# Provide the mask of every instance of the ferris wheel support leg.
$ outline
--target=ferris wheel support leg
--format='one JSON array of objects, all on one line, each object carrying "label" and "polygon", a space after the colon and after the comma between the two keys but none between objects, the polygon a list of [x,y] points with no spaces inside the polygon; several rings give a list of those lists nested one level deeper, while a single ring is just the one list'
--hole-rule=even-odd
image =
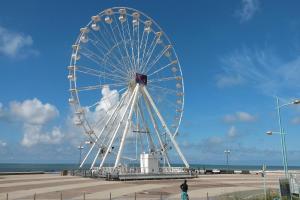
[{"label": "ferris wheel support leg", "polygon": [[[86,160],[95,146],[100,137],[104,131],[106,127],[107,126],[114,115],[119,108],[122,103],[123,103],[123,99],[121,99],[121,100],[115,109],[112,114],[107,121],[105,125],[102,129],[98,136],[97,137],[95,141],[91,147],[83,160],[80,165],[80,169],[83,166]],[[93,167],[92,165],[91,168]]]},{"label": "ferris wheel support leg", "polygon": [[168,135],[171,140],[172,143],[181,159],[187,168],[189,168],[189,165],[181,151],[177,143],[171,133],[168,127],[159,111],[155,104],[146,87],[142,87],[142,89],[144,92],[146,96],[150,103],[157,115]]},{"label": "ferris wheel support leg", "polygon": [[102,160],[100,164],[99,168],[102,168],[105,161],[109,152],[109,151],[111,148],[116,136],[121,125],[127,112],[129,107],[131,104],[131,103],[137,92],[137,87],[136,87],[133,92],[123,114],[118,125],[113,134],[112,139],[111,139],[109,144],[106,150]]},{"label": "ferris wheel support leg", "polygon": [[145,96],[143,94],[145,102],[149,115],[155,131],[159,141],[161,148],[163,151],[163,153],[169,167],[171,167],[168,156],[167,152],[162,142],[162,140],[160,136],[158,129],[157,131],[157,127],[158,127],[156,122],[153,116],[153,114],[149,104],[149,102]]},{"label": "ferris wheel support leg", "polygon": [[129,127],[130,121],[132,117],[134,107],[136,103],[137,97],[139,93],[139,87],[140,87],[138,83],[135,87],[136,87],[136,92],[132,101],[132,103],[127,120],[123,133],[120,145],[116,159],[114,167],[114,169],[118,166],[123,149],[125,141]]},{"label": "ferris wheel support leg", "polygon": [[[96,141],[98,140],[103,133],[110,121],[111,121],[111,119],[113,124],[114,122],[117,117],[118,116],[114,114],[120,109],[123,104],[125,98],[127,94],[127,92],[121,99],[115,110],[113,112],[109,119],[102,129],[99,135],[98,136]],[[98,157],[101,151],[101,148],[99,148],[95,157],[90,168],[91,169],[93,168]]]}]

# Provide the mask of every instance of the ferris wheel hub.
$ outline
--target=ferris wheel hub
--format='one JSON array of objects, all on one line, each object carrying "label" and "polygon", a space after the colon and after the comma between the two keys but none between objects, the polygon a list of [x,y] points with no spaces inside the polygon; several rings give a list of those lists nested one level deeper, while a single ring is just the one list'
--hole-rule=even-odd
[{"label": "ferris wheel hub", "polygon": [[135,82],[142,85],[147,85],[147,75],[142,74],[138,73],[136,73],[135,78]]}]

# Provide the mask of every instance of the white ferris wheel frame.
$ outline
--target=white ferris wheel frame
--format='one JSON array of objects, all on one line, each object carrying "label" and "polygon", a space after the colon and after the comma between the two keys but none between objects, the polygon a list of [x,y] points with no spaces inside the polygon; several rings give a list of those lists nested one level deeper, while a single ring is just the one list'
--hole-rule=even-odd
[{"label": "white ferris wheel frame", "polygon": [[[81,32],[78,37],[74,46],[69,68],[70,72],[69,76],[74,76],[70,80],[70,87],[71,97],[69,102],[73,104],[75,109],[75,113],[80,114],[78,126],[80,124],[93,142],[89,150],[80,165],[80,169],[84,165],[96,145],[99,148],[91,165],[91,170],[94,166],[101,151],[99,140],[109,123],[116,120],[116,113],[120,111],[120,107],[124,106],[125,96],[131,95],[124,112],[116,129],[115,129],[99,166],[101,168],[104,164],[109,153],[109,150],[113,143],[122,123],[126,121],[121,140],[120,145],[114,165],[114,168],[118,168],[126,138],[131,121],[134,108],[139,106],[137,102],[138,96],[141,96],[144,100],[154,131],[157,137],[164,157],[169,167],[171,166],[168,155],[167,150],[164,146],[158,129],[157,128],[157,122],[154,115],[159,119],[160,123],[165,130],[171,142],[180,158],[184,163],[185,167],[189,168],[189,164],[182,153],[175,139],[182,119],[184,104],[184,84],[181,67],[175,49],[171,47],[177,62],[178,67],[181,78],[181,86],[182,96],[181,98],[182,102],[180,115],[176,129],[173,134],[171,132],[167,124],[148,91],[146,85],[141,85],[138,83],[131,89],[128,87],[118,104],[114,109],[101,130],[98,134],[96,134],[87,119],[80,103],[79,93],[80,89],[77,86],[76,78],[77,62],[77,57],[79,54],[81,39],[84,36],[85,32]],[[123,9],[138,13],[148,19],[161,31],[162,31],[161,27],[151,18],[142,12],[128,7],[114,7],[110,10],[118,10]],[[169,66],[168,64],[162,68],[158,69],[147,76],[150,76],[160,71]],[[145,70],[151,56],[144,64],[138,67]],[[85,88],[81,88],[81,90],[87,90],[96,88],[99,86],[89,86]],[[168,44],[171,44],[170,40],[164,32],[164,38],[166,39]],[[99,16],[104,16],[105,10],[97,14]],[[90,27],[94,20],[91,20],[86,27]],[[145,21],[140,20],[139,22],[142,22],[145,26]],[[148,73],[151,70],[146,71],[142,71]],[[115,46],[108,51],[110,52]],[[134,58],[132,62],[136,61]],[[133,91],[130,93],[129,89]],[[165,53],[163,50],[162,55]]]}]

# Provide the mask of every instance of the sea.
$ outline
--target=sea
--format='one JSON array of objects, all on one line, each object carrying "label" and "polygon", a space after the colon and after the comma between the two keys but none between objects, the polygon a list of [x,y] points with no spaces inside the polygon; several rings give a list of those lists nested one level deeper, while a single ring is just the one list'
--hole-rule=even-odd
[{"label": "sea", "polygon": [[[59,172],[63,170],[71,170],[78,169],[79,165],[77,164],[44,164],[24,163],[0,163],[0,172],[30,172],[34,171],[55,172]],[[228,169],[235,170],[261,170],[263,166],[259,165],[230,165],[229,164]],[[190,167],[194,169],[227,169],[227,165],[221,165],[201,164],[191,164]],[[267,166],[267,170],[283,170],[283,166]],[[289,166],[289,170],[300,170],[300,166]],[[89,166],[88,164],[83,167],[84,169],[88,169],[90,165]],[[176,166],[182,166],[180,165],[173,165]]]}]

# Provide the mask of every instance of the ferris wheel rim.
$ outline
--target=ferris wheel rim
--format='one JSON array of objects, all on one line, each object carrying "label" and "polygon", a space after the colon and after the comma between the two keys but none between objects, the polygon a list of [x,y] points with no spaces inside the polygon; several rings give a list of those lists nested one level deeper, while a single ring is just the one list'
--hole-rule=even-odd
[{"label": "ferris wheel rim", "polygon": [[[185,89],[184,84],[183,75],[180,62],[177,54],[173,45],[172,46],[172,51],[174,54],[178,63],[178,67],[180,74],[181,78],[182,77],[181,81],[182,89],[181,87],[182,94],[182,98],[181,96],[182,102],[180,115],[176,129],[173,136],[177,135],[182,120],[184,109],[185,97],[184,99]],[[112,9],[112,10],[119,9],[123,9],[130,10],[136,12],[137,12],[142,15],[146,18],[151,20],[154,25],[160,30],[162,31],[163,30],[155,20],[147,15],[143,12],[140,11],[133,8],[125,7],[113,7],[108,9]],[[77,102],[75,109],[77,110],[83,107],[80,102],[79,92],[75,91],[75,94]],[[76,45],[80,45],[81,43],[80,39],[83,34],[84,33],[80,33],[77,38],[75,44]],[[86,118],[86,117],[84,112],[82,116],[85,122],[87,122],[88,129],[92,130],[92,128],[89,124],[87,119]],[[76,66],[77,60],[73,60],[71,56],[70,65],[71,66]],[[172,44],[168,36],[165,32],[163,32],[166,39],[169,44]],[[96,14],[103,17],[104,13],[107,9],[106,9]],[[90,20],[88,24],[84,27],[89,27],[93,21],[94,20]],[[77,81],[73,81],[75,88],[77,88]],[[79,48],[78,47],[75,51],[75,55],[77,55],[79,50]],[[72,88],[72,82],[70,79],[70,88]],[[127,12],[126,15],[133,16],[131,15],[133,14],[129,15]],[[74,74],[76,74],[76,70],[74,70]],[[112,13],[115,14],[115,13],[116,12]]]}]

